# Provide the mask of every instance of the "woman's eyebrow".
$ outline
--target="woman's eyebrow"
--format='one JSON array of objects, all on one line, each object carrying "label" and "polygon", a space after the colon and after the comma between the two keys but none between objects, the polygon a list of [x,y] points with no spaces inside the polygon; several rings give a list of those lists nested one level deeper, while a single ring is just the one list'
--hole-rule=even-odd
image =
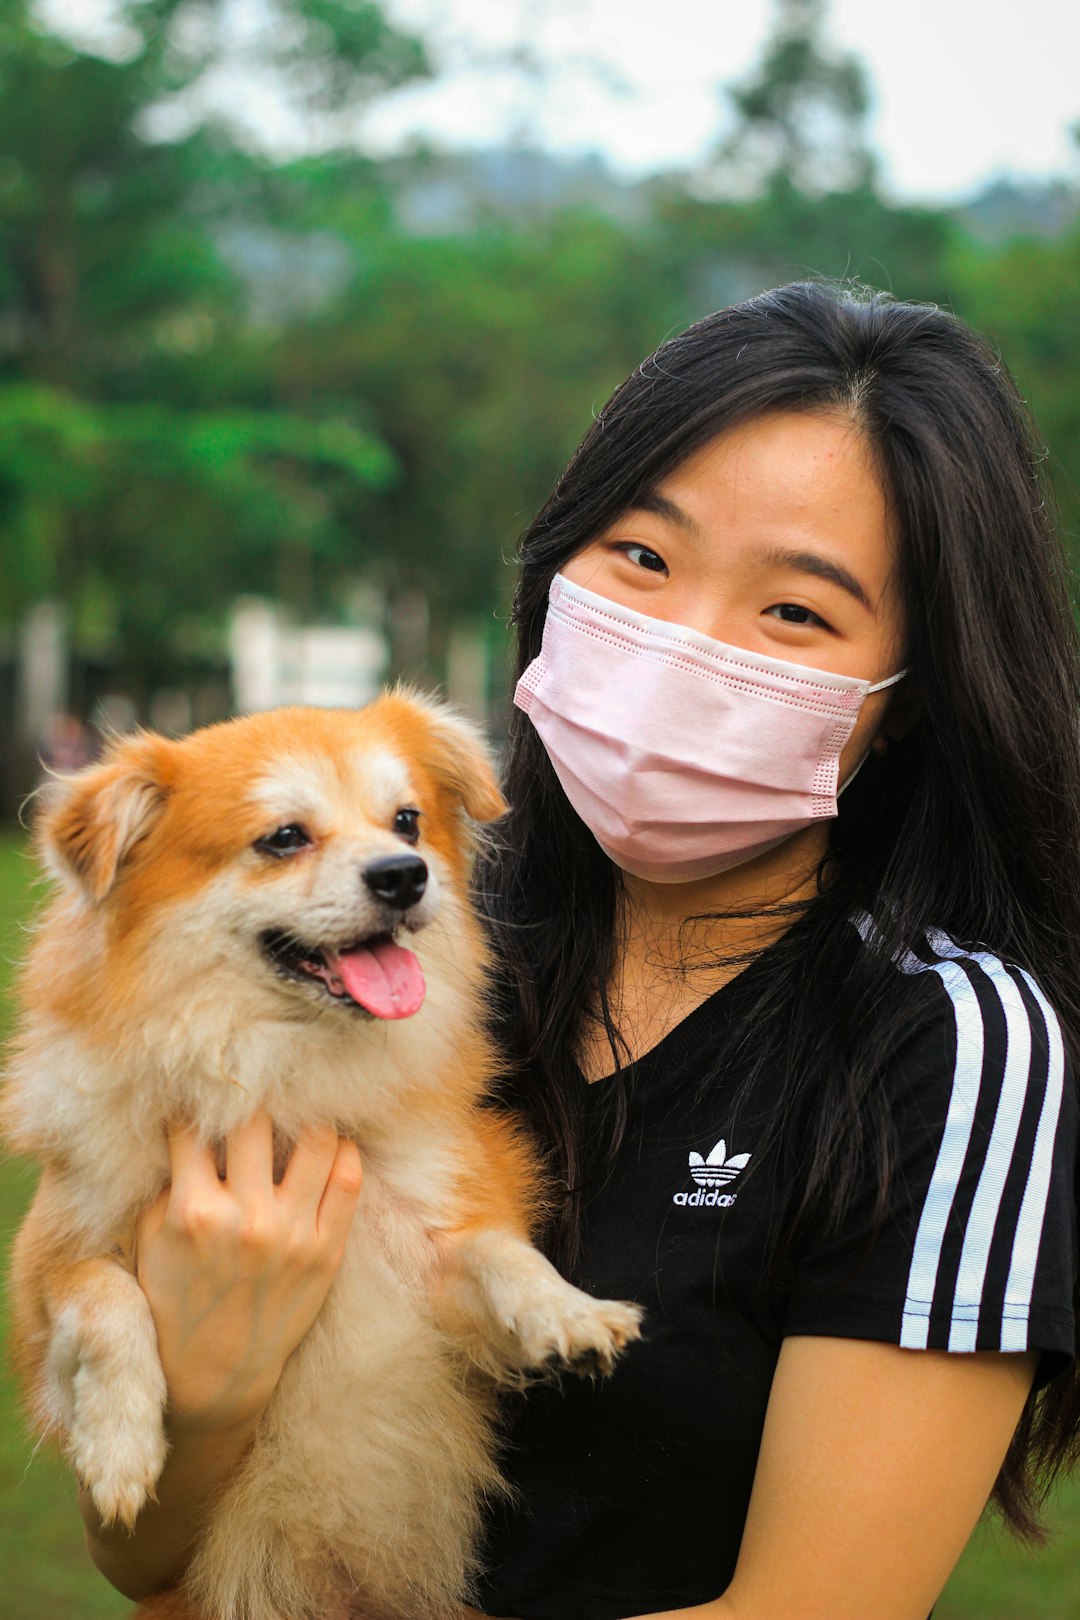
[{"label": "woman's eyebrow", "polygon": [[630,510],[646,512],[662,517],[680,528],[692,538],[704,542],[707,538],[705,531],[692,515],[669,498],[654,490],[644,493],[634,500]]},{"label": "woman's eyebrow", "polygon": [[[833,584],[844,590],[869,612],[873,613],[874,609],[868,593],[856,577],[841,564],[816,552],[777,546],[761,553],[761,560],[764,566],[783,567],[807,574]],[[655,514],[674,524],[695,540],[704,543],[708,538],[702,527],[692,515],[669,498],[654,490],[645,492],[635,500],[631,509]]]},{"label": "woman's eyebrow", "polygon": [[761,554],[761,562],[767,567],[780,567],[807,574],[834,584],[848,593],[870,613],[875,612],[869,595],[856,577],[842,565],[816,552],[781,547],[770,548]]}]

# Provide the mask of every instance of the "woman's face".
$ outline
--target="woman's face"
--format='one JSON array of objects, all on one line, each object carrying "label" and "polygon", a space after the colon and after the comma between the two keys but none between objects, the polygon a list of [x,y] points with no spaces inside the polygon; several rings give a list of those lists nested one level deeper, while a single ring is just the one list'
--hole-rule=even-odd
[{"label": "woman's face", "polygon": [[[902,668],[904,633],[896,576],[896,542],[870,447],[859,428],[837,414],[781,412],[727,430],[690,457],[605,532],[578,552],[562,570],[566,578],[626,607],[694,629],[734,646],[814,668],[878,682]],[[841,782],[880,735],[892,690],[868,696],[839,763]]]}]

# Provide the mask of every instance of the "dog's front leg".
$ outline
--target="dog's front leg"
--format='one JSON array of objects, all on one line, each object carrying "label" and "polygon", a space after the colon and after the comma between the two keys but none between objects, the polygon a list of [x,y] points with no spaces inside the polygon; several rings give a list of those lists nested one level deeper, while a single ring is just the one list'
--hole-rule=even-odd
[{"label": "dog's front leg", "polygon": [[93,1258],[67,1266],[44,1279],[44,1302],[50,1326],[37,1382],[35,1404],[47,1428],[58,1430],[62,1447],[106,1525],[118,1521],[130,1528],[155,1485],[165,1461],[166,1445],[163,1422],[166,1391],[149,1304],[133,1275],[111,1258]]},{"label": "dog's front leg", "polygon": [[437,1288],[441,1317],[475,1362],[503,1384],[518,1385],[528,1381],[530,1374],[567,1370],[585,1374],[610,1372],[619,1353],[639,1334],[643,1313],[637,1305],[593,1298],[563,1279],[542,1254],[525,1239],[504,1230],[481,1227],[445,1239]]}]

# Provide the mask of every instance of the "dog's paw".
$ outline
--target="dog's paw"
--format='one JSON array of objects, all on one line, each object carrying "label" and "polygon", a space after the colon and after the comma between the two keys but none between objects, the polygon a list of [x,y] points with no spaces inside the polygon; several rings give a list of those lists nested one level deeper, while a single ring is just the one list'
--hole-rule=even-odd
[{"label": "dog's paw", "polygon": [[542,1289],[503,1322],[504,1330],[512,1344],[520,1373],[555,1375],[568,1371],[584,1376],[609,1375],[620,1353],[639,1336],[644,1313],[635,1304],[595,1299],[559,1279],[559,1285]]},{"label": "dog's paw", "polygon": [[639,1337],[644,1313],[636,1304],[594,1298],[568,1283],[539,1251],[522,1238],[495,1229],[476,1232],[458,1247],[455,1257],[459,1287],[456,1328],[471,1359],[498,1382],[518,1389],[543,1376],[555,1377],[567,1371],[587,1376],[609,1374],[625,1346]]},{"label": "dog's paw", "polygon": [[120,1465],[108,1467],[105,1476],[90,1484],[82,1474],[79,1478],[89,1491],[105,1528],[118,1523],[131,1532],[147,1500],[153,1497],[153,1487],[161,1472],[164,1456],[156,1467],[152,1461],[144,1462],[141,1478],[136,1478],[133,1473],[124,1473]]},{"label": "dog's paw", "polygon": [[130,1530],[154,1489],[164,1465],[167,1447],[159,1410],[140,1433],[136,1433],[125,1425],[115,1425],[104,1431],[95,1431],[80,1423],[69,1435],[67,1453],[82,1485],[88,1489],[104,1525],[108,1526],[118,1522]]},{"label": "dog's paw", "polygon": [[162,1418],[166,1388],[159,1367],[143,1369],[150,1377],[122,1380],[103,1378],[98,1368],[91,1364],[81,1366],[74,1379],[74,1419],[67,1438],[66,1452],[83,1486],[88,1489],[105,1526],[118,1522],[130,1530],[154,1488],[164,1466],[167,1448]]}]

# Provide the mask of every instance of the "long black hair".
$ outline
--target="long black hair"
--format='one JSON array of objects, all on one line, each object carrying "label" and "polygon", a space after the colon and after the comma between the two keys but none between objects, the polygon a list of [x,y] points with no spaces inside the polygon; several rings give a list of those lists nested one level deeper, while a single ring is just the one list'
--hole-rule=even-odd
[{"label": "long black hair", "polygon": [[[515,611],[519,673],[539,652],[551,576],[698,449],[726,429],[777,410],[842,412],[871,444],[900,544],[899,575],[907,633],[906,736],[867,766],[841,799],[817,893],[771,953],[774,971],[758,976],[747,1024],[783,1032],[785,1089],[775,1102],[774,1135],[798,1098],[813,1098],[811,1136],[799,1144],[805,1174],[774,1230],[775,1254],[796,1250],[812,1226],[840,1222],[868,1157],[878,1176],[884,1217],[895,1148],[881,1076],[909,1015],[892,963],[933,927],[989,948],[1034,973],[1057,1011],[1074,1064],[1080,1053],[1080,662],[1063,551],[1027,413],[998,354],[949,313],[861,290],[796,283],[712,315],[659,347],[610,398],[523,540]],[[552,1253],[572,1265],[580,1220],[581,1192],[596,1155],[577,1129],[583,1085],[574,1055],[591,1020],[602,1020],[617,1064],[621,1047],[607,995],[619,943],[621,877],[569,806],[533,727],[515,709],[509,730],[506,793],[513,809],[480,877],[500,963],[501,1038],[513,1062],[512,1093],[548,1146],[561,1200],[551,1232]],[[1015,1531],[1038,1534],[1037,1508],[1052,1477],[1080,1454],[1080,1373],[1061,1375],[1029,1402],[997,1485],[996,1499]],[[869,948],[853,953],[851,917],[870,912],[878,927]]]}]

